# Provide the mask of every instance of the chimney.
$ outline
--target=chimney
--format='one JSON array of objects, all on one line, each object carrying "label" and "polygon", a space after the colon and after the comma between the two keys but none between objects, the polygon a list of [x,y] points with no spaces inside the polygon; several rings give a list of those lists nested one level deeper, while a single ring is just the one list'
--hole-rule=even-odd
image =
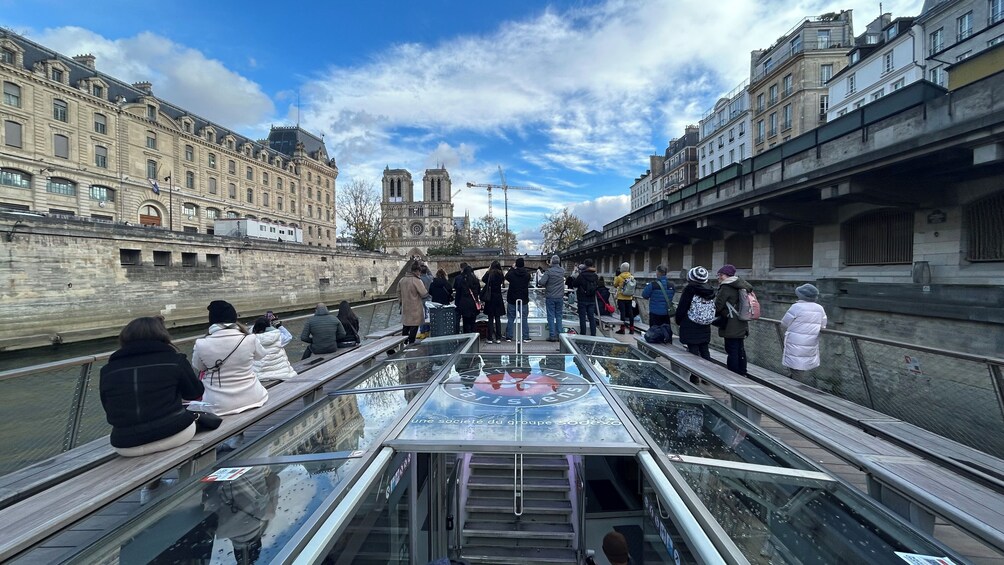
[{"label": "chimney", "polygon": [[133,86],[149,95],[152,95],[152,83],[145,81],[133,83]]},{"label": "chimney", "polygon": [[91,54],[84,54],[80,55],[73,56],[73,60],[85,66],[90,69],[95,70],[95,65],[96,57]]}]

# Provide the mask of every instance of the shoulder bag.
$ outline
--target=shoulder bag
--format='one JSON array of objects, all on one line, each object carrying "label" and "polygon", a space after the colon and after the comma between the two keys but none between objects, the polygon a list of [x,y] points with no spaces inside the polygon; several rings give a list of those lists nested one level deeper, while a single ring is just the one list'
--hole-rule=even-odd
[{"label": "shoulder bag", "polygon": [[670,298],[666,290],[661,283],[661,281],[656,280],[655,282],[659,287],[662,292],[667,303],[667,316],[674,316],[677,308]]}]

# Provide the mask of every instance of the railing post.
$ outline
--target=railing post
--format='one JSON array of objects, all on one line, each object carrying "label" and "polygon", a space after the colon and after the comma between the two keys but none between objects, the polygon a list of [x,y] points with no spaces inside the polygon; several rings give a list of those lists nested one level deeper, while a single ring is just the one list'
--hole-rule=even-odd
[{"label": "railing post", "polygon": [[868,407],[874,409],[875,405],[871,389],[871,385],[870,376],[862,353],[857,339],[853,337],[849,338],[859,370],[862,376],[863,388]]},{"label": "railing post", "polygon": [[88,362],[81,366],[80,374],[78,378],[74,393],[74,397],[64,437],[63,448],[64,452],[76,447],[78,441],[81,422],[82,421],[91,369],[93,362]]},{"label": "railing post", "polygon": [[1004,375],[1001,366],[992,363],[988,363],[988,368],[990,373],[992,384],[995,390],[999,407],[1001,409],[1002,417],[1004,417]]}]

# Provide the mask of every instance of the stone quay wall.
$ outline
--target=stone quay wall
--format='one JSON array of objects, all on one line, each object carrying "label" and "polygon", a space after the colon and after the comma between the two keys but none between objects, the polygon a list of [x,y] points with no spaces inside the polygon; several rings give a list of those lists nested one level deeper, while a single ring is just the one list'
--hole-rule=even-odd
[{"label": "stone quay wall", "polygon": [[165,231],[160,229],[93,222],[83,220],[0,213],[0,311],[5,322],[0,327],[0,351],[115,336],[127,322],[139,316],[163,315],[171,328],[207,322],[207,304],[215,298],[232,302],[243,319],[271,310],[286,311],[311,308],[320,301],[334,308],[342,300],[361,301],[386,295],[406,262],[404,258],[376,253],[343,251],[297,244]]}]

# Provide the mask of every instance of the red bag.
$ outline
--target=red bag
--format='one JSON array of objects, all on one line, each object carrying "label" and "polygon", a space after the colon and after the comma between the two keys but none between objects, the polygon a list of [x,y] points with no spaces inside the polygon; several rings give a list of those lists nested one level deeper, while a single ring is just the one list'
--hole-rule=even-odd
[{"label": "red bag", "polygon": [[603,306],[603,308],[608,314],[612,314],[616,311],[616,307],[611,304],[602,298],[602,296],[597,290],[596,295]]}]

